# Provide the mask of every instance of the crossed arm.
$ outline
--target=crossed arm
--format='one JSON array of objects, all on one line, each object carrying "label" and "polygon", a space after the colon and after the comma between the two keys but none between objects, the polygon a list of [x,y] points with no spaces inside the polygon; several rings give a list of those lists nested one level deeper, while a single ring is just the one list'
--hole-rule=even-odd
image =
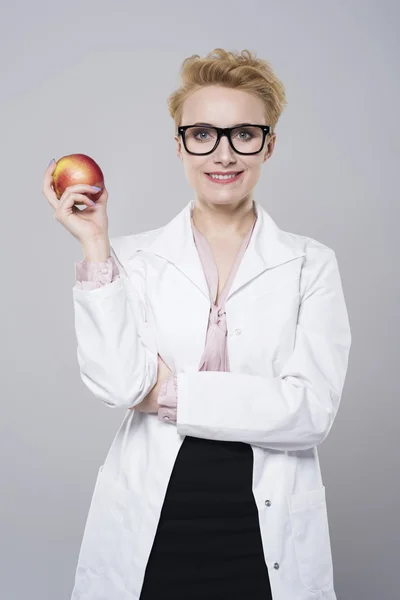
[{"label": "crossed arm", "polygon": [[[310,250],[308,260],[303,268],[305,285],[299,310],[293,352],[287,358],[278,376],[271,378],[234,372],[183,372],[173,374],[154,350],[140,353],[141,348],[132,348],[132,336],[120,339],[123,319],[132,319],[132,312],[127,299],[135,300],[136,296],[128,296],[122,286],[115,287],[110,294],[94,290],[93,300],[74,291],[78,353],[83,380],[109,406],[130,406],[139,411],[158,413],[160,419],[176,423],[179,434],[214,439],[240,441],[276,450],[301,450],[316,446],[324,440],[330,431],[338,410],[345,378],[351,341],[351,333],[335,253],[327,248],[316,247]],[[111,348],[117,347],[122,357],[110,368],[104,369],[101,351],[105,344],[98,350],[95,336],[108,315],[114,316],[113,328],[108,327]],[[137,350],[139,359],[132,366],[127,359]],[[93,321],[87,321],[88,312]],[[139,271],[136,277],[144,277]],[[123,385],[115,384],[122,379]]]}]

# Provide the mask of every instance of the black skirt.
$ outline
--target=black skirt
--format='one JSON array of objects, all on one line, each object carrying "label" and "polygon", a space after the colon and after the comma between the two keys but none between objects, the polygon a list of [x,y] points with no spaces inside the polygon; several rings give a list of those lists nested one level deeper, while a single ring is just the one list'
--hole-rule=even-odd
[{"label": "black skirt", "polygon": [[253,453],[250,444],[210,440],[186,436],[178,453],[166,493],[156,534],[146,569],[140,600],[265,600],[272,600],[268,570],[264,558],[257,509],[252,491]]}]

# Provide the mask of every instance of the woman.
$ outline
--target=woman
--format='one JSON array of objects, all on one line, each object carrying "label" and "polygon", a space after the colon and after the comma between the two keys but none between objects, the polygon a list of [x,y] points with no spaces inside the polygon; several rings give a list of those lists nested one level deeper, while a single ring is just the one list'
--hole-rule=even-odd
[{"label": "woman", "polygon": [[[196,197],[164,227],[146,232],[109,239],[106,209],[108,194],[106,188],[94,208],[86,197],[91,186],[70,186],[58,202],[50,184],[54,165],[46,170],[43,191],[59,221],[81,242],[85,259],[76,263],[77,280],[73,290],[79,366],[82,380],[97,397],[111,407],[129,408],[98,475],[78,560],[73,600],[237,599],[262,600],[335,600],[325,489],[320,472],[317,447],[329,433],[338,410],[348,363],[351,335],[335,252],[312,238],[282,231],[252,195],[263,165],[273,152],[276,138],[275,127],[285,104],[284,88],[267,62],[246,51],[239,54],[217,49],[203,58],[194,55],[182,63],[182,87],[169,98],[169,108],[176,125],[177,152]],[[80,213],[73,204],[80,199],[88,207]]]}]

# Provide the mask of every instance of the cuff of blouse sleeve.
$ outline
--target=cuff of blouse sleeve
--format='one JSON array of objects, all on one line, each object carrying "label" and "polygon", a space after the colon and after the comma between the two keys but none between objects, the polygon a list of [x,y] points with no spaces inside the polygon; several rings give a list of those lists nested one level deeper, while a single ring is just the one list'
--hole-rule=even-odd
[{"label": "cuff of blouse sleeve", "polygon": [[106,261],[98,262],[75,261],[75,271],[76,281],[81,282],[96,282],[102,285],[113,282],[120,277],[118,266],[113,256],[110,256]]},{"label": "cuff of blouse sleeve", "polygon": [[193,435],[193,429],[191,425],[192,420],[191,415],[192,409],[191,405],[193,402],[193,394],[190,394],[189,389],[190,385],[189,384],[191,373],[189,372],[180,372],[178,376],[178,382],[179,396],[177,406],[177,424],[176,422],[177,432],[181,435]]},{"label": "cuff of blouse sleeve", "polygon": [[158,418],[161,421],[176,423],[177,415],[177,377],[176,373],[172,373],[169,377],[165,379],[160,387],[160,389],[157,401],[159,405]]}]

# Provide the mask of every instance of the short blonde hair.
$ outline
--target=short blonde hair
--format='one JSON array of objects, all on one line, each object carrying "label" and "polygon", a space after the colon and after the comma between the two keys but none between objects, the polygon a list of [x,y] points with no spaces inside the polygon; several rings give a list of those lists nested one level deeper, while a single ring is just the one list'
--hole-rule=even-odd
[{"label": "short blonde hair", "polygon": [[264,102],[266,122],[271,128],[270,134],[274,132],[275,127],[282,112],[287,104],[284,85],[276,76],[270,64],[265,60],[257,58],[255,53],[248,50],[244,50],[240,52],[230,52],[217,47],[203,58],[196,54],[185,59],[182,64],[180,73],[181,81],[181,86],[168,97],[168,106],[170,115],[174,119],[176,128],[181,125],[184,102],[189,95],[204,86],[215,85],[242,90],[254,94]]}]

